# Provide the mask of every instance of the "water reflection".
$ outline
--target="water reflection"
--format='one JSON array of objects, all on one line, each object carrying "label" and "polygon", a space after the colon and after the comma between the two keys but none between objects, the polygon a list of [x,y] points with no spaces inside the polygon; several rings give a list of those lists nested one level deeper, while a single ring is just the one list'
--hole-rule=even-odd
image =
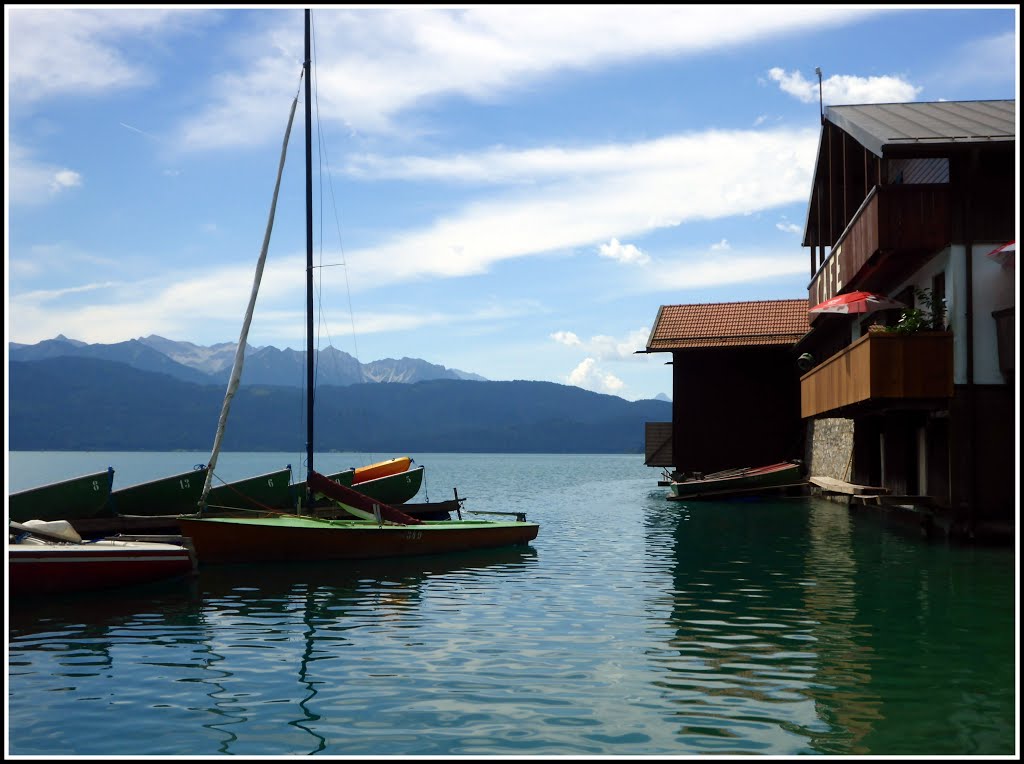
[{"label": "water reflection", "polygon": [[859,619],[856,597],[857,564],[854,556],[850,513],[845,506],[827,501],[810,501],[808,505],[808,529],[809,547],[806,561],[808,577],[804,608],[814,624],[812,631],[817,654],[814,698],[818,717],[827,721],[830,732],[841,731],[842,742],[838,750],[829,735],[812,734],[812,744],[819,753],[868,754],[862,742],[881,718],[880,699],[871,692],[871,664],[870,627]]},{"label": "water reflection", "polygon": [[676,738],[683,753],[747,754],[957,754],[1013,750],[1013,688],[1005,673],[1014,663],[1012,612],[999,606],[1012,573],[1012,555],[1005,555],[1007,581],[999,581],[1000,552],[958,549],[894,535],[881,524],[859,519],[844,506],[821,500],[675,504],[653,508],[647,517],[646,533],[652,556],[662,555],[671,543],[670,632],[647,657],[658,670],[656,683],[675,710]]},{"label": "water reflection", "polygon": [[[215,736],[188,745],[238,755],[320,753],[329,746],[317,693],[325,686],[337,691],[331,667],[341,661],[374,661],[374,653],[347,650],[370,641],[375,649],[391,644],[402,649],[416,648],[416,632],[429,618],[422,610],[424,591],[435,582],[471,587],[484,585],[474,580],[534,565],[537,552],[525,547],[408,560],[256,566],[209,566],[188,583],[176,588],[114,594],[12,609],[9,626],[9,676],[14,694],[20,682],[49,683],[56,711],[73,709],[77,722],[113,704],[132,710],[132,720],[115,739],[101,733],[102,725],[79,731],[54,747],[54,717],[12,705],[12,724],[22,724],[18,753],[80,754],[145,752],[152,755],[182,753],[182,739],[165,734],[169,726]],[[119,687],[106,684],[116,674]]]},{"label": "water reflection", "polygon": [[765,753],[784,754],[821,752],[819,743],[838,727],[846,728],[844,719],[832,722],[819,706],[820,691],[830,685],[829,674],[842,674],[850,696],[859,698],[860,672],[853,633],[852,556],[842,514],[803,501],[747,502],[677,504],[673,540],[672,637],[665,652],[651,657],[664,671],[659,683],[677,708],[678,738],[686,750],[700,753],[739,754]]}]

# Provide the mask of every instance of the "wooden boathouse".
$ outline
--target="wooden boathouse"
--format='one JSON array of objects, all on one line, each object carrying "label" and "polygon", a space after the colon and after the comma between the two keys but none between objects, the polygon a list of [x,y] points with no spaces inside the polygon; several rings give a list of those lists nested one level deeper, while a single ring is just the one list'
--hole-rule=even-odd
[{"label": "wooden boathouse", "polygon": [[807,308],[850,291],[866,291],[897,299],[907,307],[868,314],[810,314],[811,331],[796,346],[814,360],[800,380],[801,415],[807,425],[810,474],[842,484],[883,488],[874,498],[848,490],[824,491],[862,505],[887,505],[909,510],[924,508],[947,533],[973,539],[999,531],[1012,537],[1017,515],[1015,436],[1015,243],[1016,197],[1015,100],[830,106],[824,111],[802,245],[811,250]]},{"label": "wooden boathouse", "polygon": [[647,422],[645,436],[645,465],[663,468],[666,474],[711,473],[743,466],[754,467],[803,457],[804,444],[796,344],[809,330],[806,299],[672,305],[661,305],[644,353],[671,353],[673,404],[671,422]]}]

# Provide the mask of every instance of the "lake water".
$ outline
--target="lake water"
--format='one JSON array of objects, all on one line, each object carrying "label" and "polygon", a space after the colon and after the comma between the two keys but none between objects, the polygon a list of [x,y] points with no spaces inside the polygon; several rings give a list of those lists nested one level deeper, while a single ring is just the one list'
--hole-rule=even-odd
[{"label": "lake water", "polygon": [[[634,455],[411,455],[425,467],[430,500],[465,495],[467,509],[525,512],[542,530],[529,547],[481,553],[358,563],[205,566],[190,580],[8,608],[8,753],[17,756],[386,756],[489,757],[896,755],[1017,756],[1017,570],[1014,548],[963,548],[926,540],[818,498],[686,504],[667,501],[656,471]],[[116,487],[173,473],[207,460],[205,454],[10,454],[7,474],[11,490],[114,466]],[[301,455],[223,454],[217,471],[226,481],[302,462]],[[318,470],[341,469],[395,456],[330,454],[319,457]]]}]

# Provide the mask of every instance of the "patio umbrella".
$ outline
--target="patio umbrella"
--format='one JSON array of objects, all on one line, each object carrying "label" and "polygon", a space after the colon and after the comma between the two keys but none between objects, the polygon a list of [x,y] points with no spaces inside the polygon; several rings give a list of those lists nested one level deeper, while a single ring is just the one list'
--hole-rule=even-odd
[{"label": "patio umbrella", "polygon": [[908,307],[903,303],[892,299],[884,295],[861,291],[855,291],[838,295],[809,309],[813,313],[837,313],[848,314],[861,313],[865,314],[881,310]]},{"label": "patio umbrella", "polygon": [[1001,265],[1005,267],[1015,267],[1015,257],[1016,249],[1015,240],[1002,245],[986,255],[995,260]]}]

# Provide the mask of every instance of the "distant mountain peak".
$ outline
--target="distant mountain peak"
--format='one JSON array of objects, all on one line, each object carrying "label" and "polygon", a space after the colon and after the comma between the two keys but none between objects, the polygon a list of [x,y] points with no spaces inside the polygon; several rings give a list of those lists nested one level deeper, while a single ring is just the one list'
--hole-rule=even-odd
[{"label": "distant mountain peak", "polygon": [[[236,341],[204,346],[151,334],[124,342],[109,344],[89,344],[69,339],[63,335],[32,345],[9,344],[9,358],[16,360],[35,360],[40,358],[73,355],[120,360],[139,369],[156,370],[189,382],[225,383],[233,367],[237,348]],[[403,357],[398,360],[389,358],[364,364],[348,353],[330,344],[318,351],[318,385],[345,386],[369,382],[406,384],[435,379],[487,380],[482,376],[447,368],[421,359]],[[295,387],[304,385],[305,352],[286,348],[282,350],[272,346],[255,347],[247,345],[243,379],[245,383]]]},{"label": "distant mountain peak", "polygon": [[84,347],[87,343],[69,338],[62,334],[58,334],[53,340],[55,342],[61,342],[70,344],[76,347]]}]

